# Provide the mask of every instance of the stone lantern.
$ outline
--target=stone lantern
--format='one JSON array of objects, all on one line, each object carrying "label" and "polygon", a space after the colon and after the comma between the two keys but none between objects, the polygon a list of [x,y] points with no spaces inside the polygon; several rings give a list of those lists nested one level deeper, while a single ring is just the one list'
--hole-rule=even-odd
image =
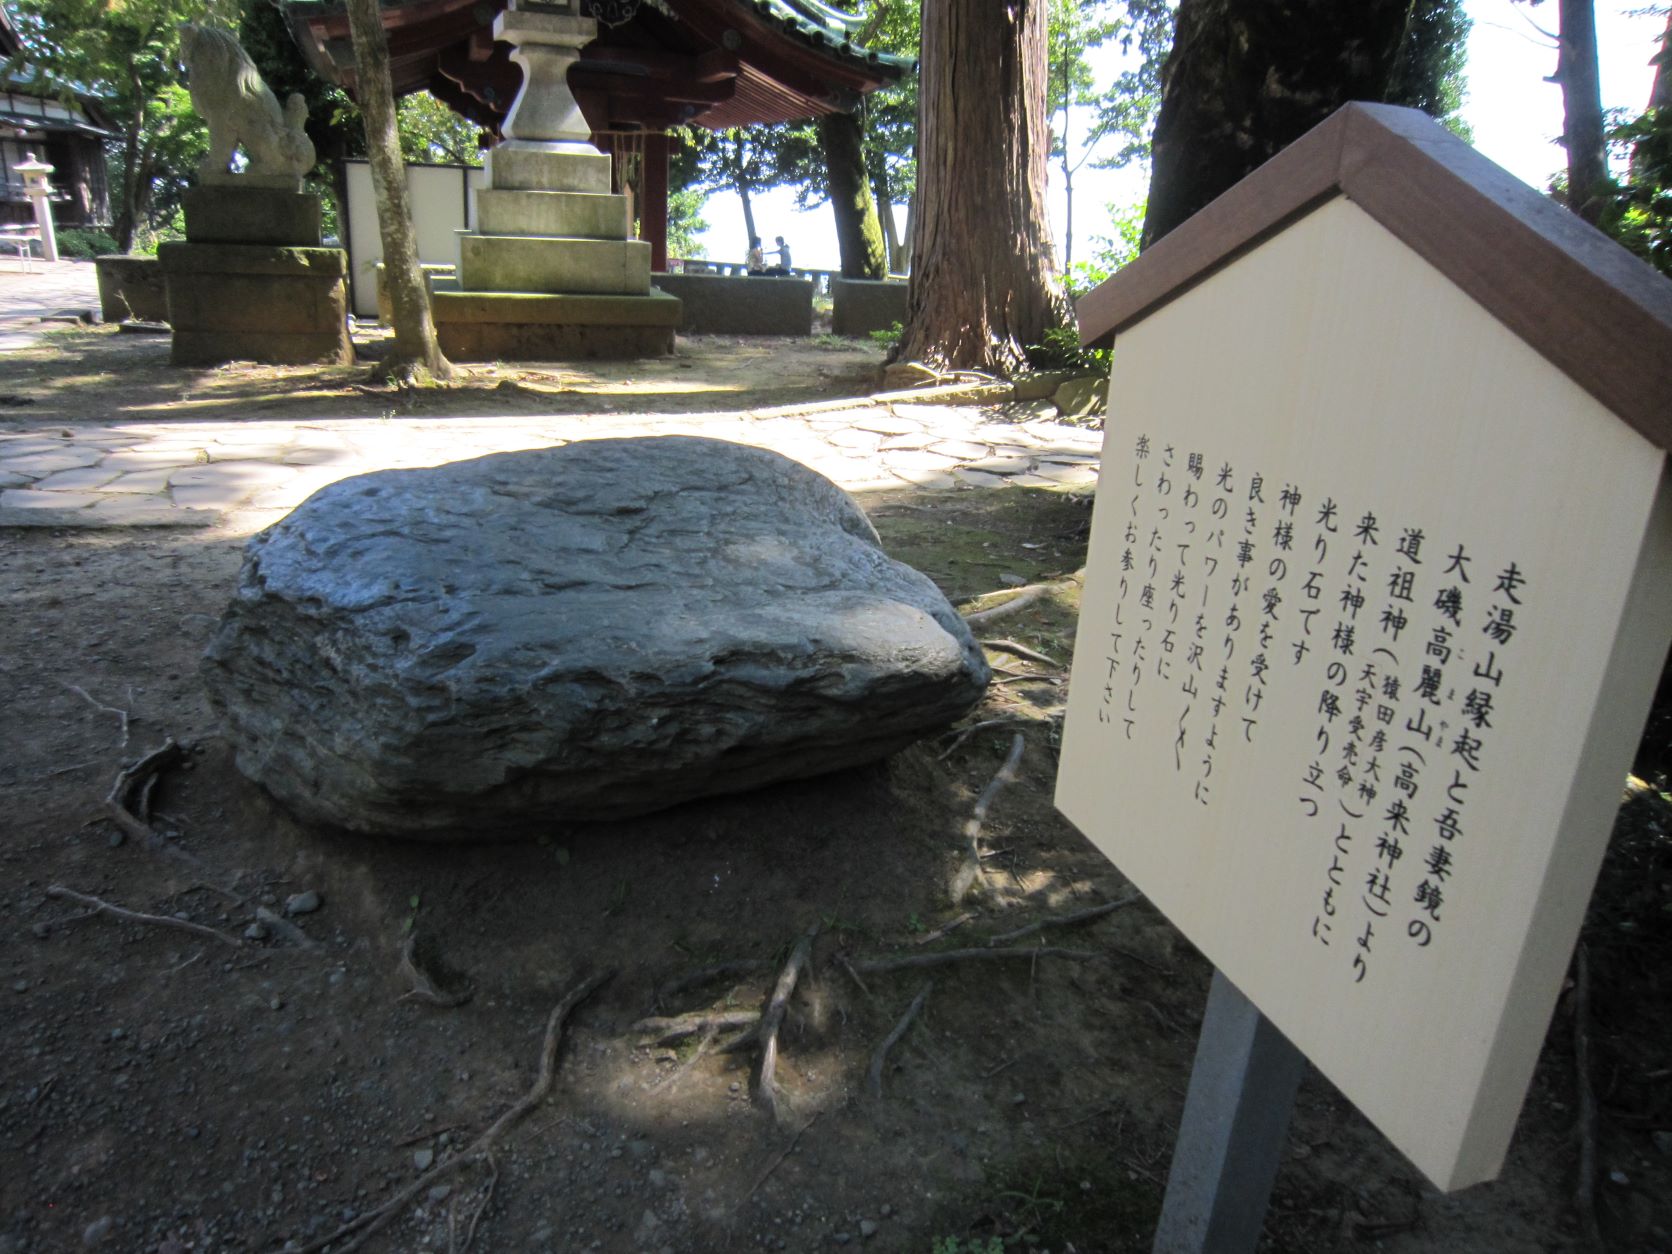
[{"label": "stone lantern", "polygon": [[25,191],[32,205],[42,244],[44,260],[55,263],[59,259],[49,199],[51,188],[47,179],[56,167],[37,160],[34,153],[25,153],[25,160],[13,167],[23,178]]}]

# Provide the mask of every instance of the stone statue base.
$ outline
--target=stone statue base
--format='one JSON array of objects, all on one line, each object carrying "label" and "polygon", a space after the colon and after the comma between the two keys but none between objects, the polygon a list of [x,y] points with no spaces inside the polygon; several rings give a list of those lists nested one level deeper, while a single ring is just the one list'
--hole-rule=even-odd
[{"label": "stone statue base", "polygon": [[284,188],[219,183],[191,188],[184,199],[187,240],[161,244],[157,254],[165,278],[168,319],[173,329],[171,360],[176,365],[213,365],[239,359],[271,364],[351,364],[354,354],[347,330],[347,254],[341,249],[320,247],[320,198]]},{"label": "stone statue base", "polygon": [[346,254],[341,249],[230,244],[204,244],[188,242],[164,242],[157,253],[165,275],[169,321],[173,329],[172,362],[177,365],[214,365],[237,359],[270,364],[350,364],[354,353],[347,332]]},{"label": "stone statue base", "polygon": [[182,198],[187,241],[195,243],[230,243],[317,247],[321,246],[322,212],[320,196],[296,191],[293,179],[289,189],[239,183],[201,185],[188,189]]}]

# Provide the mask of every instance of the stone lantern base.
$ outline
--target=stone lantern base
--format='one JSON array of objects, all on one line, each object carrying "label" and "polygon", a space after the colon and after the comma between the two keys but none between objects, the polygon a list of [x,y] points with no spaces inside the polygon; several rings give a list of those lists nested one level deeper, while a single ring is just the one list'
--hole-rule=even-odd
[{"label": "stone lantern base", "polygon": [[477,193],[478,231],[459,233],[458,292],[434,292],[432,308],[440,346],[448,358],[461,361],[626,358],[671,354],[680,317],[680,301],[651,287],[650,244],[630,239],[626,197],[611,193],[611,158],[579,143],[512,139],[489,151],[485,163],[489,186]]}]

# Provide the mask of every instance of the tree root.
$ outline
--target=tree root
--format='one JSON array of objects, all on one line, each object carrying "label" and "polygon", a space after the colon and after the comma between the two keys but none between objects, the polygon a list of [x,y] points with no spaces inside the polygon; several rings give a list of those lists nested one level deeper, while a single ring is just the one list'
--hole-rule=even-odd
[{"label": "tree root", "polygon": [[665,1004],[668,999],[687,989],[724,976],[748,973],[768,969],[772,964],[766,959],[744,959],[716,963],[684,973],[671,979],[657,990],[656,1001],[658,1006]]},{"label": "tree root", "polygon": [[411,987],[397,1000],[404,1002],[413,1002],[443,1008],[455,1008],[469,1002],[473,992],[470,988],[451,993],[442,991],[431,976],[418,965],[416,958],[417,932],[408,935],[403,945],[397,972]]},{"label": "tree root", "polygon": [[491,1152],[502,1133],[533,1110],[546,1097],[555,1082],[557,1054],[565,1022],[574,1009],[613,976],[615,971],[605,971],[583,980],[570,989],[549,1014],[543,1043],[538,1076],[528,1091],[462,1152],[433,1166],[373,1210],[360,1214],[331,1233],[304,1246],[300,1254],[318,1254],[345,1238],[353,1238],[335,1254],[347,1254],[361,1246],[402,1212],[405,1206],[440,1180],[470,1162],[491,1161]]},{"label": "tree root", "polygon": [[1015,947],[946,950],[927,953],[858,959],[851,964],[860,974],[874,974],[944,965],[957,962],[1020,958],[1057,957],[1077,961],[1093,960],[1101,956],[1097,952],[1050,946],[1019,946]]},{"label": "tree root", "polygon": [[1142,895],[1135,890],[1120,899],[1062,915],[1041,919],[1012,931],[987,937],[988,946],[996,946],[1017,940],[1048,928],[1073,926],[1100,918],[1139,901]]},{"label": "tree root", "polygon": [[965,822],[963,834],[967,845],[968,859],[954,878],[951,894],[953,902],[959,902],[980,879],[982,873],[981,858],[978,841],[989,808],[1003,787],[1017,777],[1018,766],[1025,746],[1025,739],[1021,733],[1017,733],[1005,761],[978,798],[970,818]]},{"label": "tree root", "polygon": [[902,1038],[921,1009],[933,986],[933,981],[927,981],[918,992],[900,1020],[879,1045],[873,1054],[867,1076],[868,1087],[873,1097],[880,1100],[882,1093],[882,1075],[888,1054],[893,1047]]},{"label": "tree root", "polygon": [[653,1016],[643,1018],[634,1024],[632,1030],[652,1036],[655,1044],[664,1044],[701,1033],[739,1029],[758,1028],[762,1016],[759,1010],[728,1010],[724,1011],[706,1011],[669,1017]]},{"label": "tree root", "polygon": [[166,927],[213,939],[234,947],[242,947],[242,941],[237,937],[210,927],[171,917],[133,911],[113,904],[100,898],[81,893],[58,885],[52,885],[45,890],[48,897],[68,899],[90,907],[93,913],[103,913],[128,921]]},{"label": "tree root", "polygon": [[150,825],[150,798],[157,779],[163,771],[185,759],[191,751],[191,744],[182,745],[169,737],[163,745],[121,770],[113,783],[104,803],[106,812],[126,834],[140,840],[151,841],[156,838]]},{"label": "tree root", "polygon": [[[81,697],[96,710],[117,715],[120,721],[120,730],[121,736],[120,747],[125,749],[128,745],[130,732],[130,715],[127,710],[107,705],[99,701],[79,685],[67,684],[62,685],[73,693]],[[129,695],[131,701],[132,694],[131,689]]]},{"label": "tree root", "polygon": [[758,1026],[734,1038],[721,1048],[721,1052],[730,1052],[758,1043],[761,1049],[757,1086],[759,1098],[776,1119],[780,1117],[775,1073],[778,1053],[778,1033],[802,970],[809,961],[813,944],[822,925],[816,920],[797,942],[781,970],[774,988],[760,1016]]},{"label": "tree root", "polygon": [[985,639],[978,642],[985,648],[1008,653],[1025,660],[1055,667],[1061,666],[1055,659],[1010,639]]}]

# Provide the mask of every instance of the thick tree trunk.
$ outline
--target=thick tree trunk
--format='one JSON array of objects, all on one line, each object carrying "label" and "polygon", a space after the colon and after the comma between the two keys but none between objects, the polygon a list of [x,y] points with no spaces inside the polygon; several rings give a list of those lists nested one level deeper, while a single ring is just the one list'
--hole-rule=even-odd
[{"label": "thick tree trunk", "polygon": [[1069,310],[1054,264],[1045,206],[1046,162],[1048,157],[1046,0],[923,0],[918,140],[919,170],[914,212],[908,322],[896,356],[951,368],[1010,374],[1027,368],[1027,347],[1041,343],[1046,330],[1067,323]]},{"label": "thick tree trunk", "polygon": [[438,345],[409,210],[404,167],[400,152],[386,38],[376,0],[346,0],[356,67],[357,99],[365,124],[370,171],[377,205],[386,279],[392,310],[394,349],[381,367],[391,380],[414,382],[450,379],[453,370]]},{"label": "thick tree trunk", "polygon": [[1586,221],[1596,225],[1606,205],[1609,186],[1593,4],[1591,0],[1560,0],[1558,66],[1555,78],[1562,90],[1564,109],[1564,146],[1567,152],[1568,207]]},{"label": "thick tree trunk", "polygon": [[1407,27],[1413,0],[1180,0],[1173,47],[1163,71],[1162,100],[1154,134],[1151,181],[1142,246],[1147,247],[1350,100],[1384,100]]},{"label": "thick tree trunk", "polygon": [[842,276],[846,278],[879,280],[885,277],[887,266],[882,233],[865,168],[859,119],[848,112],[820,116],[816,125],[825,162],[831,202],[835,218]]}]

